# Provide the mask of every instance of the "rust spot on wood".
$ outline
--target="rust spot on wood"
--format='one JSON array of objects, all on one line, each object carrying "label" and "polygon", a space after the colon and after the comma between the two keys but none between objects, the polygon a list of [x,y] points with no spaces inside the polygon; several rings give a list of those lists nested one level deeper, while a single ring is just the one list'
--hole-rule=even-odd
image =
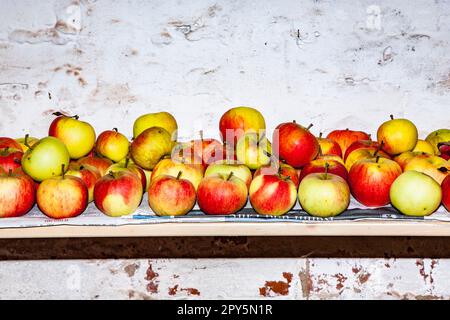
[{"label": "rust spot on wood", "polygon": [[353,267],[352,268],[352,272],[355,274],[359,273],[362,269],[361,265],[360,267],[355,267],[357,266]]},{"label": "rust spot on wood", "polygon": [[158,291],[159,286],[159,282],[158,280],[159,274],[154,271],[152,265],[150,261],[149,260],[149,265],[147,269],[146,274],[145,280],[148,280],[149,282],[147,285],[147,291],[151,293],[157,293]]},{"label": "rust spot on wood", "polygon": [[175,287],[169,288],[168,293],[168,294],[172,296],[176,295],[179,286],[177,285],[173,286]]},{"label": "rust spot on wood", "polygon": [[363,273],[359,275],[358,278],[359,283],[362,284],[366,283],[369,279],[371,275],[370,273]]},{"label": "rust spot on wood", "polygon": [[266,296],[264,297],[270,296],[271,293],[284,296],[288,295],[289,293],[290,284],[292,281],[293,276],[292,273],[284,272],[283,273],[283,277],[287,280],[285,281],[266,281],[264,287],[259,288],[259,292],[261,296]]},{"label": "rust spot on wood", "polygon": [[157,293],[158,293],[159,284],[156,283],[152,281],[147,284],[147,291],[154,294]]},{"label": "rust spot on wood", "polygon": [[348,278],[343,275],[344,274],[339,273],[332,276],[335,277],[337,280],[336,290],[340,290],[344,288],[344,284],[345,282]]},{"label": "rust spot on wood", "polygon": [[182,291],[186,291],[188,295],[191,295],[200,296],[200,291],[198,289],[194,288],[183,288],[179,290]]}]

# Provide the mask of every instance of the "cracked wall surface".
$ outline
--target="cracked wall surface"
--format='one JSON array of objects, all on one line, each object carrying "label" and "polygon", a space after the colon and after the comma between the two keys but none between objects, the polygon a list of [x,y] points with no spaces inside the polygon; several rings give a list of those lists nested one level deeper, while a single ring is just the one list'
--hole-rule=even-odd
[{"label": "cracked wall surface", "polygon": [[213,0],[195,1],[156,1],[56,0],[40,2],[28,0],[2,0],[0,4],[0,131],[3,135],[21,136],[28,132],[35,136],[45,136],[54,110],[66,111],[90,122],[100,131],[117,126],[130,137],[133,120],[142,113],[166,110],[173,113],[179,121],[181,137],[192,138],[202,128],[207,136],[218,137],[218,121],[222,113],[232,106],[247,105],[261,109],[267,120],[270,131],[280,122],[294,119],[303,124],[314,123],[314,132],[350,127],[374,133],[379,123],[387,119],[389,114],[408,117],[416,123],[422,136],[434,129],[450,126],[449,108],[450,84],[450,1],[418,1],[412,5],[407,1],[329,1],[236,1]]}]

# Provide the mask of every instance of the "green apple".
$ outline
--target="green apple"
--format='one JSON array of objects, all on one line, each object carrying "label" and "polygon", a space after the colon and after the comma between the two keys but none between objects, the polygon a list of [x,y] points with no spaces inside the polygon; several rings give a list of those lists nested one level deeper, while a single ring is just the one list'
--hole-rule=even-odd
[{"label": "green apple", "polygon": [[228,176],[232,171],[234,176],[239,178],[245,182],[248,189],[252,181],[252,174],[249,168],[243,164],[240,164],[236,162],[232,162],[229,160],[219,160],[208,166],[205,172],[204,176],[207,177],[215,175],[220,174],[224,176]]},{"label": "green apple", "polygon": [[135,164],[146,170],[152,170],[160,160],[163,157],[170,154],[175,143],[171,139],[169,132],[163,128],[159,127],[152,127],[143,131],[132,143],[130,147],[130,155]]},{"label": "green apple", "polygon": [[133,135],[134,139],[138,137],[142,132],[149,128],[154,127],[160,127],[166,129],[172,137],[173,141],[177,141],[177,130],[178,128],[176,120],[170,113],[166,112],[159,112],[157,113],[151,113],[143,115],[136,119],[133,126]]},{"label": "green apple", "polygon": [[25,173],[37,181],[42,181],[49,178],[62,175],[62,165],[67,169],[69,168],[70,156],[67,148],[61,140],[53,137],[46,137],[35,143],[22,157],[22,167]]},{"label": "green apple", "polygon": [[348,208],[350,201],[350,190],[346,181],[341,177],[337,175],[324,172],[326,173],[312,173],[306,176],[300,183],[298,193],[299,201],[303,209],[304,210],[311,215],[319,217],[331,217],[339,215]]},{"label": "green apple", "polygon": [[450,129],[440,129],[431,133],[426,137],[426,141],[430,143],[433,147],[435,155],[439,155],[440,153],[438,146],[438,144],[442,142],[446,142],[450,141]]},{"label": "green apple", "polygon": [[259,138],[257,133],[250,132],[243,135],[238,141],[236,147],[236,156],[238,161],[244,164],[253,170],[259,169],[261,167],[269,164],[271,159],[271,155],[272,151],[271,144],[266,137]]},{"label": "green apple", "polygon": [[406,171],[395,180],[390,189],[390,197],[392,205],[402,213],[409,216],[427,216],[437,210],[441,203],[442,197],[442,191],[440,185],[431,177],[423,173],[415,171]]}]

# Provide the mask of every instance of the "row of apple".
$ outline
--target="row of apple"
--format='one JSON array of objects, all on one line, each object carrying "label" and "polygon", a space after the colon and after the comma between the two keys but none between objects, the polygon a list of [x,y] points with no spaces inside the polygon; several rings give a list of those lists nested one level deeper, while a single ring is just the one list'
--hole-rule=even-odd
[{"label": "row of apple", "polygon": [[351,194],[364,205],[370,207],[385,206],[391,202],[400,212],[411,215],[428,215],[435,211],[441,202],[450,209],[450,162],[450,129],[441,129],[433,132],[424,140],[418,139],[417,127],[409,120],[392,118],[381,125],[375,141],[365,132],[346,129],[332,131],[326,138],[314,136],[310,131],[311,126],[303,127],[294,121],[281,124],[275,129],[271,143],[265,135],[266,123],[260,112],[250,107],[239,107],[228,110],[220,119],[219,127],[223,142],[213,139],[200,139],[187,142],[177,142],[177,122],[173,116],[165,112],[146,114],[134,122],[132,143],[116,129],[103,132],[97,137],[91,125],[78,119],[58,113],[50,126],[48,137],[39,140],[27,136],[21,139],[0,138],[0,217],[20,216],[27,213],[36,201],[42,212],[53,218],[75,217],[83,212],[90,201],[94,201],[99,210],[110,216],[119,216],[133,213],[142,202],[142,194],[147,191],[150,207],[158,215],[180,215],[188,213],[197,202],[204,212],[210,214],[230,214],[236,212],[246,204],[249,196],[252,207],[261,214],[281,215],[289,211],[298,199],[304,210],[313,215],[325,217],[339,214],[347,209]]}]

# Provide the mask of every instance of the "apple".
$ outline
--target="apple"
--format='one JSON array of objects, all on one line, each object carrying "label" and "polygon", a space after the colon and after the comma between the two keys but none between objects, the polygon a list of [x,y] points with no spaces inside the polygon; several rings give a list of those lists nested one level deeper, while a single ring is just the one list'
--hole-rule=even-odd
[{"label": "apple", "polygon": [[77,164],[81,166],[81,165],[87,168],[93,168],[99,171],[100,175],[103,176],[107,174],[108,173],[108,169],[113,163],[112,161],[106,158],[94,157],[84,157],[76,161]]},{"label": "apple", "polygon": [[81,215],[85,210],[87,208],[89,196],[88,189],[82,179],[72,176],[64,176],[65,169],[63,164],[61,169],[62,175],[57,177],[52,177],[41,182],[37,190],[36,198],[39,209],[47,216],[54,219],[62,219],[75,217]]},{"label": "apple", "polygon": [[319,153],[319,144],[316,138],[309,130],[312,125],[307,128],[305,128],[294,121],[290,123],[283,123],[278,126],[274,132],[273,139],[273,146],[274,154],[276,155],[290,165],[296,168],[300,168],[316,158]]},{"label": "apple", "polygon": [[9,169],[13,171],[21,167],[21,160],[23,156],[23,152],[19,151],[16,149],[10,149],[9,147],[4,149],[0,150],[0,168],[2,168],[5,172],[9,172]]},{"label": "apple", "polygon": [[32,137],[31,137],[27,134],[24,136],[26,137],[15,139],[20,145],[22,149],[23,152],[25,152],[32,146],[37,142],[39,141],[39,139]]},{"label": "apple", "polygon": [[215,175],[220,174],[224,176],[228,176],[232,171],[234,176],[243,180],[247,187],[249,189],[252,179],[252,173],[248,167],[235,161],[234,162],[230,161],[222,160],[223,161],[218,161],[208,166],[205,172],[204,176],[207,177]]},{"label": "apple", "polygon": [[438,144],[438,145],[440,156],[441,157],[446,160],[450,160],[450,141],[448,142],[442,142]]},{"label": "apple", "polygon": [[450,212],[450,175],[448,175],[443,181],[441,185],[442,191],[442,203],[447,210],[448,211]]},{"label": "apple", "polygon": [[254,176],[253,174],[253,179],[261,175],[278,175],[282,178],[289,178],[294,184],[296,188],[297,189],[299,185],[299,174],[297,170],[291,166],[282,162],[278,162],[280,163],[275,163],[264,166],[255,171]]},{"label": "apple", "polygon": [[332,160],[316,159],[307,164],[301,171],[299,179],[300,183],[307,175],[314,173],[324,173],[326,172],[337,175],[341,177],[346,181],[348,177],[348,172],[346,168],[342,163]]},{"label": "apple", "polygon": [[440,129],[430,133],[426,138],[425,140],[430,143],[433,147],[435,155],[439,155],[440,153],[439,149],[438,144],[444,142],[449,142],[450,140],[450,129]]},{"label": "apple", "polygon": [[201,158],[205,168],[210,164],[216,161],[225,159],[224,154],[224,145],[216,139],[204,139],[203,135],[203,131],[200,131],[200,140],[193,140],[187,143],[182,144],[183,154],[194,154]]},{"label": "apple", "polygon": [[385,122],[378,128],[377,135],[377,139],[380,144],[383,143],[383,150],[392,155],[397,155],[408,151],[412,151],[416,145],[418,140],[418,132],[416,127],[410,120],[404,119],[396,119],[391,115],[391,120]]},{"label": "apple", "polygon": [[63,142],[57,138],[53,137],[45,137],[36,143],[23,155],[21,163],[24,172],[36,181],[43,181],[52,177],[61,176],[63,172],[61,170],[63,164],[67,171],[70,159],[69,153]]},{"label": "apple", "polygon": [[198,204],[200,208],[204,213],[212,215],[227,215],[236,213],[244,207],[248,199],[248,190],[244,181],[237,177],[232,172],[228,175],[218,174],[206,177],[202,180],[198,188],[197,194]]},{"label": "apple", "polygon": [[188,180],[182,178],[182,171],[180,171],[176,177],[165,175],[161,175],[154,179],[150,185],[148,192],[148,199],[150,207],[157,216],[177,216],[184,215],[191,211],[196,202],[196,191],[194,185]]},{"label": "apple", "polygon": [[441,186],[431,177],[423,173],[416,171],[407,171],[400,175],[393,183],[390,190],[390,197],[392,205],[403,214],[410,216],[426,216],[431,214],[439,208],[442,198],[442,193]]},{"label": "apple", "polygon": [[348,180],[351,192],[355,199],[365,206],[372,207],[379,207],[388,205],[390,201],[390,197],[389,194],[392,183],[402,174],[402,169],[395,161],[377,156],[374,160],[373,158],[360,160],[355,163],[350,170]]},{"label": "apple", "polygon": [[112,130],[104,131],[98,137],[96,142],[95,149],[96,153],[103,157],[107,158],[115,162],[118,162],[123,159],[127,157],[129,150],[129,142],[127,138],[122,134],[118,132],[117,127]]},{"label": "apple", "polygon": [[237,160],[253,170],[255,170],[261,167],[270,163],[272,150],[271,144],[265,136],[259,137],[257,133],[250,132],[241,136],[238,141],[236,147],[236,152]]},{"label": "apple", "polygon": [[143,169],[131,162],[129,158],[124,162],[122,162],[116,163],[110,166],[107,170],[108,173],[111,172],[128,171],[136,175],[140,179],[144,192],[144,194],[147,187],[147,178],[145,173]]},{"label": "apple", "polygon": [[204,169],[201,163],[192,163],[184,161],[179,161],[167,158],[162,160],[153,168],[151,180],[153,181],[156,178],[161,175],[167,175],[176,177],[181,170],[183,178],[191,182],[197,191],[198,186],[203,178],[204,174]]},{"label": "apple", "polygon": [[35,202],[35,183],[30,177],[24,174],[13,173],[11,169],[7,173],[1,169],[0,172],[0,218],[16,217],[23,216],[31,210]]},{"label": "apple", "polygon": [[101,177],[100,172],[95,168],[81,165],[78,163],[69,163],[69,170],[64,174],[67,176],[72,176],[80,178],[86,185],[88,189],[88,202],[92,202],[94,199],[94,195],[93,193],[95,184]]},{"label": "apple", "polygon": [[380,149],[381,151],[382,147],[378,142],[370,140],[358,140],[354,142],[347,148],[347,149],[344,156],[344,160],[345,162],[349,155],[349,154],[355,150],[363,148],[371,148]]},{"label": "apple", "polygon": [[413,159],[416,158],[425,158],[427,159],[433,156],[429,154],[421,152],[415,152],[409,151],[407,152],[401,153],[400,155],[396,156],[393,160],[397,162],[403,170],[408,162]]},{"label": "apple", "polygon": [[323,155],[319,154],[316,159],[331,160],[336,161],[340,163],[345,166],[345,162],[344,161],[341,157],[334,155],[329,155],[331,154],[325,155]]},{"label": "apple", "polygon": [[293,208],[297,199],[297,190],[295,185],[289,178],[276,175],[260,175],[254,178],[250,186],[249,193],[250,202],[255,211],[260,214],[280,216],[286,213]]},{"label": "apple", "polygon": [[21,146],[18,142],[11,138],[5,137],[0,137],[0,151],[7,148],[12,149],[19,151],[22,151],[22,147]]},{"label": "apple", "polygon": [[348,171],[350,171],[353,164],[357,162],[359,160],[371,158],[375,158],[377,155],[382,157],[385,158],[390,159],[390,156],[379,148],[371,147],[367,147],[363,148],[360,148],[355,150],[349,154],[345,162],[345,165]]},{"label": "apple", "polygon": [[327,138],[322,137],[323,133],[321,131],[318,138],[317,138],[320,148],[322,154],[325,155],[335,155],[339,157],[343,157],[342,151],[340,146],[337,142]]},{"label": "apple", "polygon": [[143,194],[142,183],[140,179],[133,173],[125,171],[118,172],[110,172],[99,180],[97,182],[94,188],[94,201],[97,208],[106,215],[113,217],[117,217],[131,214],[135,212],[141,203]]},{"label": "apple", "polygon": [[354,142],[360,140],[371,140],[370,135],[364,132],[346,129],[344,130],[335,130],[331,132],[327,135],[327,139],[329,139],[338,143],[341,149],[342,153],[342,155],[344,155],[348,147]]},{"label": "apple", "polygon": [[49,129],[49,135],[60,139],[66,146],[69,152],[71,159],[78,159],[87,155],[94,147],[96,136],[94,128],[86,122],[80,121],[78,116],[69,117],[57,112],[53,114],[57,116],[52,122]]},{"label": "apple", "polygon": [[260,112],[253,108],[242,106],[230,109],[222,115],[219,123],[219,127],[222,139],[225,142],[234,149],[236,143],[242,135],[248,132],[254,132],[261,136],[265,133],[266,125],[264,118]]},{"label": "apple", "polygon": [[167,112],[159,112],[153,113],[145,114],[137,118],[134,123],[133,128],[133,138],[136,139],[141,133],[150,128],[155,127],[160,127],[164,129],[168,132],[174,142],[177,140],[177,133],[178,127],[177,122],[173,115]]},{"label": "apple", "polygon": [[130,149],[131,158],[137,165],[146,170],[152,170],[160,160],[160,159],[166,155],[170,155],[173,147],[174,143],[171,139],[170,133],[161,127],[152,127],[145,130],[132,142]]},{"label": "apple", "polygon": [[306,176],[299,185],[298,196],[301,206],[309,215],[320,217],[331,217],[339,215],[348,208],[350,201],[350,192],[348,184],[344,179],[337,175],[324,172],[326,173],[313,173]]},{"label": "apple", "polygon": [[412,151],[415,152],[419,152],[426,153],[431,155],[435,155],[434,149],[432,145],[427,141],[419,139],[418,139],[416,145]]},{"label": "apple", "polygon": [[413,170],[427,174],[435,180],[440,184],[441,184],[445,177],[449,174],[450,170],[450,163],[440,157],[436,156],[431,156],[426,158],[420,157],[416,157],[412,159],[405,165],[404,172]]}]

